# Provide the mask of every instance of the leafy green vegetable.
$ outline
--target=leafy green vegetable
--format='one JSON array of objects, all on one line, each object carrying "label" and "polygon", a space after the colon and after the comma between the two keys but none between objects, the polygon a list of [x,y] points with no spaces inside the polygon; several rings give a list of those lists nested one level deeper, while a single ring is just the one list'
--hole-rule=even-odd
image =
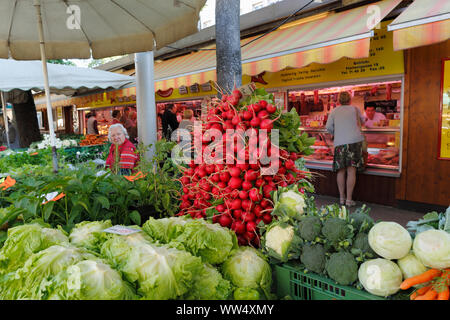
[{"label": "leafy green vegetable", "polygon": [[248,288],[257,290],[261,290],[261,291],[267,299],[271,299],[272,296],[270,292],[272,283],[272,270],[264,255],[259,251],[251,247],[240,247],[237,249],[233,250],[229,258],[223,263],[221,267],[224,278],[230,281],[235,287]]},{"label": "leafy green vegetable", "polygon": [[205,262],[201,271],[194,276],[193,285],[189,292],[185,295],[184,299],[191,300],[227,300],[230,296],[232,292],[232,286],[230,282],[224,278],[217,269],[210,265]]},{"label": "leafy green vegetable", "polygon": [[232,250],[238,247],[236,233],[230,229],[225,228],[217,224],[209,223],[202,219],[198,219],[192,220],[185,224],[184,231],[175,239],[172,241],[182,243],[188,251],[192,253],[193,255],[201,257],[203,261],[213,265],[223,263],[230,254]]},{"label": "leafy green vegetable", "polygon": [[170,242],[176,238],[184,232],[185,226],[191,216],[187,215],[186,216],[165,218],[157,219],[151,217],[143,224],[142,228],[148,235],[154,239],[166,244]]},{"label": "leafy green vegetable", "polygon": [[74,245],[79,247],[83,247],[90,250],[98,252],[100,250],[99,233],[103,232],[103,230],[113,226],[110,220],[105,221],[84,221],[77,224],[75,226],[71,231],[69,237],[70,242]]},{"label": "leafy green vegetable", "polygon": [[300,128],[301,124],[300,118],[294,107],[289,112],[285,113],[281,113],[279,119],[274,122],[274,129],[279,129],[279,147],[286,150],[290,152],[300,153],[304,155],[309,155],[314,152],[312,148],[309,148],[314,144],[315,138],[313,137],[308,137],[308,134],[304,132],[302,133]]},{"label": "leafy green vegetable", "polygon": [[425,214],[422,218],[417,221],[409,221],[406,225],[406,229],[410,232],[411,236],[418,234],[421,232],[433,229],[443,230],[450,233],[450,205],[445,212],[438,213],[435,211]]},{"label": "leafy green vegetable", "polygon": [[188,251],[194,255],[201,257],[203,261],[213,265],[220,264],[228,257],[231,251],[238,246],[237,241],[236,234],[228,228],[224,228],[217,224],[213,224],[201,219],[195,220],[185,216],[180,217],[174,217],[159,219],[154,219],[150,218],[143,226],[143,230],[154,239],[164,244],[167,244],[172,247]]},{"label": "leafy green vegetable", "polygon": [[100,260],[84,260],[70,266],[56,275],[52,280],[45,284],[46,297],[50,300],[128,300],[138,298],[131,285],[122,279],[120,273],[113,269],[107,264]]},{"label": "leafy green vegetable", "polygon": [[29,257],[33,254],[40,251],[57,244],[69,244],[69,239],[63,231],[59,229],[46,228],[36,222],[32,224],[26,224],[8,229],[8,236],[3,246],[0,251],[0,274],[13,271],[22,266]]},{"label": "leafy green vegetable", "polygon": [[251,288],[249,288],[245,287],[247,288],[236,288],[233,294],[235,300],[260,300],[260,295],[258,290]]},{"label": "leafy green vegetable", "polygon": [[9,274],[5,276],[7,280],[3,287],[1,299],[45,299],[45,282],[54,277],[60,272],[73,264],[83,260],[96,257],[81,249],[71,246],[68,244],[62,245],[54,245],[31,255],[26,261],[23,266],[15,271],[13,276]]},{"label": "leafy green vegetable", "polygon": [[200,258],[193,256],[188,252],[175,249],[167,246],[152,244],[139,233],[127,236],[112,235],[110,239],[104,242],[101,249],[101,254],[113,267],[121,272],[127,280],[137,286],[138,293],[144,299],[157,300],[176,299],[184,295],[192,288],[194,276],[202,270],[202,263]]}]

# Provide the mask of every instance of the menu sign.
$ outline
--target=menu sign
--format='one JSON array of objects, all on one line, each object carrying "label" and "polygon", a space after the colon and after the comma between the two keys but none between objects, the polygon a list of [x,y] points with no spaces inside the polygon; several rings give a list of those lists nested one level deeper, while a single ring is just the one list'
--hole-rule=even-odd
[{"label": "menu sign", "polygon": [[439,120],[439,153],[438,158],[444,160],[450,160],[450,59],[444,59],[442,65],[441,94],[440,98],[441,100],[441,116]]}]

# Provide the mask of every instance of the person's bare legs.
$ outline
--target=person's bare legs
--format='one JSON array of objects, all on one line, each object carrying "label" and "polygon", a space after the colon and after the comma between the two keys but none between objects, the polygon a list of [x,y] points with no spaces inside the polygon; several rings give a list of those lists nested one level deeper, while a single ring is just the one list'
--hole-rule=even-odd
[{"label": "person's bare legs", "polygon": [[339,169],[337,173],[337,180],[338,188],[340,196],[340,204],[344,204],[341,202],[345,201],[345,191],[346,187],[345,178],[346,170],[344,167],[343,169]]},{"label": "person's bare legs", "polygon": [[347,196],[346,201],[348,205],[354,204],[352,198],[353,191],[356,183],[356,168],[352,166],[348,167],[347,168],[347,177],[346,186]]}]

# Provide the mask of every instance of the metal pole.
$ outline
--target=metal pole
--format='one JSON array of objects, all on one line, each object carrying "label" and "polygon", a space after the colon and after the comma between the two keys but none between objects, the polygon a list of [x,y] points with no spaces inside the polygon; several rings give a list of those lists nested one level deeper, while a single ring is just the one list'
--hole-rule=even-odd
[{"label": "metal pole", "polygon": [[136,53],[135,56],[136,80],[137,124],[139,140],[143,142],[145,146],[152,144],[152,146],[145,156],[148,160],[152,159],[155,152],[155,144],[157,140],[157,127],[154,82],[154,55],[152,50],[151,52]]},{"label": "metal pole", "polygon": [[34,0],[34,5],[36,9],[36,13],[38,21],[38,27],[40,46],[41,59],[42,63],[44,79],[45,91],[47,110],[48,123],[49,125],[50,142],[52,150],[52,159],[54,172],[58,172],[58,166],[56,148],[56,140],[53,123],[53,118],[51,102],[50,97],[50,92],[48,78],[47,62],[46,61],[45,46],[43,29],[41,11],[40,0]]},{"label": "metal pole", "polygon": [[2,107],[3,112],[3,116],[5,124],[5,129],[7,141],[7,144],[8,148],[12,148],[10,146],[9,133],[9,129],[8,118],[6,112],[6,105],[3,91],[0,91]]}]

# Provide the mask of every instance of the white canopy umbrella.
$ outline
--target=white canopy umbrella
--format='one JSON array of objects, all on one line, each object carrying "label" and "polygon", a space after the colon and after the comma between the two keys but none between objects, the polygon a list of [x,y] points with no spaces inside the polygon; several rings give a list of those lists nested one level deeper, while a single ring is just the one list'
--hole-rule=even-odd
[{"label": "white canopy umbrella", "polygon": [[[207,0],[176,0],[170,1],[150,0],[12,0],[0,2],[0,58],[12,58],[18,60],[32,60],[41,59],[44,77],[48,119],[53,155],[53,168],[57,170],[55,142],[46,59],[83,58],[97,58],[149,51],[163,47],[198,31],[197,26],[200,10]],[[152,119],[155,124],[150,124],[150,128],[156,128],[156,122],[154,95],[154,85],[143,78],[137,63],[136,69],[138,76],[144,83],[151,84],[147,89],[153,94],[144,96],[151,99],[150,104],[139,98],[142,89],[138,79],[137,88],[137,103],[138,113],[142,113],[137,119]],[[143,74],[151,74],[147,78],[152,79],[153,65],[144,64]],[[145,57],[152,60],[153,54]]]},{"label": "white canopy umbrella", "polygon": [[[111,88],[118,89],[135,82],[135,77],[96,69],[78,67],[59,64],[48,64],[49,89],[51,93],[63,94],[68,96],[73,94],[81,89],[106,89]],[[19,61],[11,59],[0,59],[0,91],[4,92],[8,92],[15,89],[26,91],[30,90],[37,91],[45,90],[45,84],[41,61]]]},{"label": "white canopy umbrella", "polygon": [[[69,96],[76,92],[80,93],[89,89],[105,89],[112,88],[117,89],[125,86],[134,83],[135,79],[134,77],[101,70],[56,64],[49,64],[48,67],[50,92]],[[17,89],[26,91],[30,90],[39,91],[45,90],[45,83],[43,74],[41,61],[18,61],[11,59],[0,59],[0,90],[7,143],[10,147],[8,129],[8,122],[6,116],[5,102],[3,92],[7,92]]]}]

